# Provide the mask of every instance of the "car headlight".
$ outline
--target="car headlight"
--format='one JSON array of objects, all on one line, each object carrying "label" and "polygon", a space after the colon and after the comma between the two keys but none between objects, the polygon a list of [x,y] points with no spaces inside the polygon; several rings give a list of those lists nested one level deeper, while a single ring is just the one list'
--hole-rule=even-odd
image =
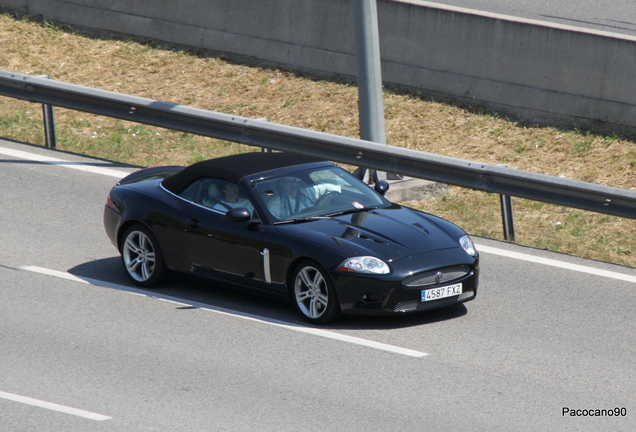
[{"label": "car headlight", "polygon": [[468,235],[463,235],[459,240],[460,246],[470,255],[474,257],[476,257],[478,254],[474,244],[472,240]]},{"label": "car headlight", "polygon": [[337,270],[350,272],[370,274],[386,274],[390,273],[390,268],[385,262],[377,258],[369,256],[364,256],[358,257],[349,258],[342,262],[337,268]]}]

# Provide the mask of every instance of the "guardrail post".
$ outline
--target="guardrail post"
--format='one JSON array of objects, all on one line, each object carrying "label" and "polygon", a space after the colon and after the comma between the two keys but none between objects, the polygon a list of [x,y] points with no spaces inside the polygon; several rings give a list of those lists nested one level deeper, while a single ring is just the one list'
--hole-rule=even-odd
[{"label": "guardrail post", "polygon": [[507,195],[500,195],[501,210],[502,216],[504,240],[514,242],[515,240],[514,219],[511,196]]},{"label": "guardrail post", "polygon": [[[261,147],[261,151],[264,152],[271,152],[274,150],[265,147]],[[254,120],[268,122],[270,121],[268,119],[263,117],[264,118],[258,118]]]},{"label": "guardrail post", "polygon": [[54,109],[52,105],[46,104],[42,104],[43,112],[44,126],[45,132],[45,136],[46,146],[49,148],[56,148],[56,135],[55,128]]},{"label": "guardrail post", "polygon": [[[45,133],[45,139],[46,147],[51,148],[56,148],[56,137],[55,128],[54,109],[52,105],[46,104],[42,104],[43,114],[43,118]],[[49,79],[50,77],[46,75],[38,75],[35,77],[41,78],[45,78]]]}]

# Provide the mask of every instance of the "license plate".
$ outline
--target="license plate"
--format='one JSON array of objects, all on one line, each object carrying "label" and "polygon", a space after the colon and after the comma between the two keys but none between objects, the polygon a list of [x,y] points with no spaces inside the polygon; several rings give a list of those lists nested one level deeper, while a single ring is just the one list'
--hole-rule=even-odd
[{"label": "license plate", "polygon": [[435,300],[439,299],[453,296],[458,295],[462,293],[462,283],[458,283],[453,285],[425,290],[421,291],[421,300],[422,302]]}]

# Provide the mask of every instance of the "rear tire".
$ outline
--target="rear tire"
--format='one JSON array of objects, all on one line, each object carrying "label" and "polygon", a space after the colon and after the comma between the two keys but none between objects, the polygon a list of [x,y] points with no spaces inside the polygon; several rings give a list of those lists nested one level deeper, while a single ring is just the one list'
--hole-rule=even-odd
[{"label": "rear tire", "polygon": [[317,263],[311,260],[307,260],[300,263],[296,268],[292,277],[292,285],[290,291],[293,303],[296,309],[307,322],[320,325],[329,323],[338,319],[341,315],[341,310],[333,283],[329,274]]},{"label": "rear tire", "polygon": [[138,224],[127,229],[122,237],[120,248],[122,264],[127,275],[135,285],[142,287],[148,288],[157,286],[164,279],[166,272],[165,264],[161,250],[155,237],[149,229],[142,225]]}]

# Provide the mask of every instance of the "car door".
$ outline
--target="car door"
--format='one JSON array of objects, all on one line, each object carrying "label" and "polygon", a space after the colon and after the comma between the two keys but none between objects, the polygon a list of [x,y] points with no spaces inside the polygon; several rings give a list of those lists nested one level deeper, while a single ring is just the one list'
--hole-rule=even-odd
[{"label": "car door", "polygon": [[[199,197],[189,204],[180,217],[180,243],[185,255],[192,265],[193,269],[197,272],[237,282],[259,285],[263,279],[263,270],[261,250],[261,234],[256,223],[243,221],[244,222],[230,221],[225,215],[225,208],[221,209],[211,203],[204,205],[205,200]],[[207,190],[206,185],[199,190]]]}]

